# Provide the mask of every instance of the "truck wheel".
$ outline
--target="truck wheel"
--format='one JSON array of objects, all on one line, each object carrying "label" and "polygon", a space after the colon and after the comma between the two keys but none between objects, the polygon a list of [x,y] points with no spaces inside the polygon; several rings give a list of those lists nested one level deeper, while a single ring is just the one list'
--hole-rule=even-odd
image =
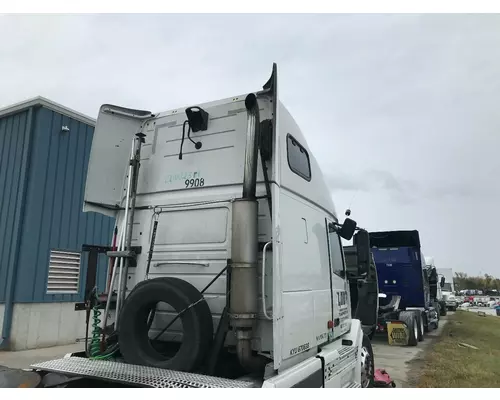
[{"label": "truck wheel", "polygon": [[[199,291],[189,283],[177,278],[167,277],[169,278],[157,278],[143,281],[134,288],[125,300],[120,316],[120,325],[118,335],[120,352],[127,363],[180,371],[191,372],[200,366],[210,347],[213,337],[213,327],[212,316],[208,305]],[[180,317],[182,323],[183,337],[179,348],[175,354],[169,357],[156,350],[149,335],[148,318],[151,310],[155,308],[160,301],[168,304],[178,313],[185,311]],[[165,344],[168,342],[159,342]]]},{"label": "truck wheel", "polygon": [[419,327],[417,320],[417,317],[415,313],[410,311],[402,311],[399,316],[399,319],[407,325],[408,329],[408,346],[417,346],[418,343]]},{"label": "truck wheel", "polygon": [[420,311],[415,311],[415,315],[417,319],[418,332],[418,336],[417,338],[419,342],[423,341],[424,339],[424,330],[425,330],[424,326],[424,322],[422,314]]},{"label": "truck wheel", "polygon": [[370,388],[374,386],[374,381],[375,367],[373,349],[369,337],[365,334],[363,334],[362,348],[360,356],[361,362],[361,388]]},{"label": "truck wheel", "polygon": [[446,316],[447,314],[447,310],[446,306],[440,306],[440,315],[442,316]]},{"label": "truck wheel", "polygon": [[422,314],[422,316],[424,324],[424,333],[428,333],[431,330],[429,325],[429,321],[428,314],[427,315],[424,311]]},{"label": "truck wheel", "polygon": [[434,302],[431,303],[431,306],[436,312],[437,319],[439,320],[441,315],[441,307],[439,303],[434,301]]}]

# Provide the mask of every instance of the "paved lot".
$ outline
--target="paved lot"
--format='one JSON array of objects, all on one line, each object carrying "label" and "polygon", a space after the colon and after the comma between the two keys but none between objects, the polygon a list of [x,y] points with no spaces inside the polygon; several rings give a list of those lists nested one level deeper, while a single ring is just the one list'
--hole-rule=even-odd
[{"label": "paved lot", "polygon": [[[398,388],[405,387],[411,387],[411,377],[408,376],[410,368],[410,362],[415,361],[421,358],[425,349],[429,347],[435,337],[439,336],[446,322],[446,317],[441,318],[439,329],[430,333],[426,334],[426,339],[415,347],[410,347],[388,346],[386,336],[376,336],[372,342],[374,351],[376,368],[385,368],[391,377],[395,381]],[[41,349],[12,352],[0,352],[0,364],[12,368],[28,368],[31,364],[50,360],[63,357],[66,353],[82,351],[84,346],[82,342],[74,344]]]},{"label": "paved lot", "polygon": [[[395,382],[397,388],[412,387],[412,378],[409,374],[410,366],[410,362],[418,360],[423,356],[425,349],[429,347],[433,341],[432,339],[440,335],[444,326],[447,322],[446,317],[441,317],[439,328],[436,330],[426,334],[423,342],[419,342],[418,346],[412,347],[388,346],[386,336],[374,336],[372,343],[374,354],[376,368],[384,368]],[[448,314],[452,314],[450,311]]]},{"label": "paved lot", "polygon": [[28,350],[12,352],[0,351],[0,365],[12,368],[29,368],[31,364],[64,357],[67,353],[84,351],[84,343],[76,343],[76,344],[31,350]]}]

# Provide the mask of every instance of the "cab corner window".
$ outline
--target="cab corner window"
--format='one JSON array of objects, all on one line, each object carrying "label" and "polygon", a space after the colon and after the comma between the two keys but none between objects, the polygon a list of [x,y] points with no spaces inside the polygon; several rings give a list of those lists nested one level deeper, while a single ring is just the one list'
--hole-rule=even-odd
[{"label": "cab corner window", "polygon": [[309,156],[305,148],[300,145],[289,133],[287,136],[287,153],[288,163],[290,168],[293,172],[301,177],[307,181],[311,181],[311,172]]},{"label": "cab corner window", "polygon": [[329,233],[329,247],[331,268],[333,273],[343,278],[345,272],[341,241],[340,238],[336,232],[331,232],[333,233]]}]

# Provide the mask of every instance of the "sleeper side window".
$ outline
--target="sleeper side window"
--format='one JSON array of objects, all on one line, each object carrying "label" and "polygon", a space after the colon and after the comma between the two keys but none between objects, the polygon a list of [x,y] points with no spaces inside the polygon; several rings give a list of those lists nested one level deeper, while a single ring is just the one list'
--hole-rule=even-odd
[{"label": "sleeper side window", "polygon": [[287,153],[288,163],[290,168],[293,172],[301,177],[307,181],[311,181],[311,170],[309,156],[305,148],[300,145],[289,133],[287,136]]}]

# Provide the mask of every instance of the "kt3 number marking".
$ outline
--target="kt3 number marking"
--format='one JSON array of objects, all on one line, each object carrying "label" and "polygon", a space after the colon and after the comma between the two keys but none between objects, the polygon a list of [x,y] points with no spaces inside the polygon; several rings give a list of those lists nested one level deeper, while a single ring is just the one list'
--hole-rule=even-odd
[{"label": "kt3 number marking", "polygon": [[203,187],[204,185],[204,178],[198,178],[194,179],[186,179],[185,182],[185,188],[199,187]]}]

